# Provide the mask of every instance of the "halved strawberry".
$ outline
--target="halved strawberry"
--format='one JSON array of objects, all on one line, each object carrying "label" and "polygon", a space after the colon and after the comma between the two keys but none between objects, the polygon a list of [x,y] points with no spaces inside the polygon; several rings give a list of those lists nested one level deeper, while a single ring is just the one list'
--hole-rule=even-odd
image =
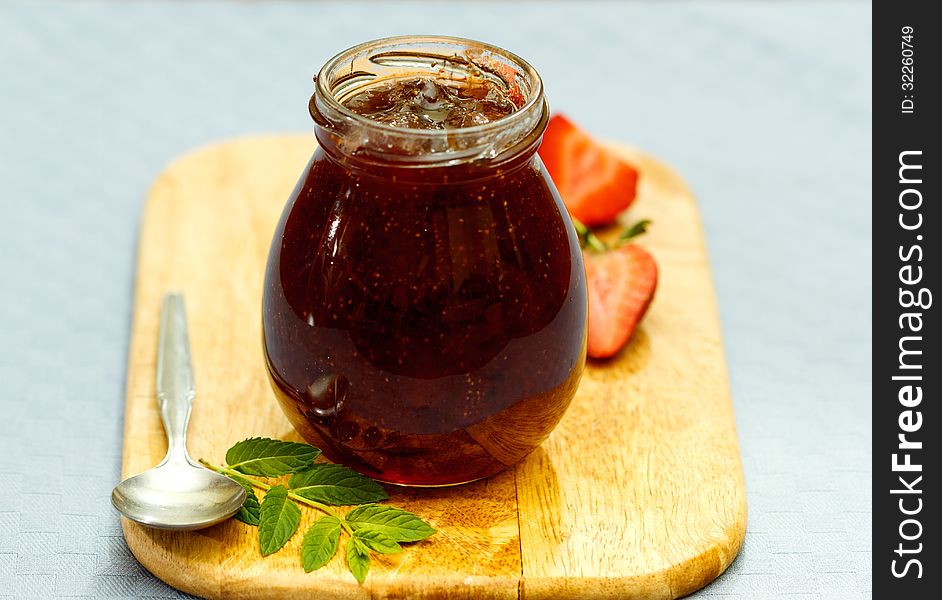
[{"label": "halved strawberry", "polygon": [[658,275],[657,266],[652,256],[638,245],[625,245],[603,253],[584,252],[588,292],[588,331],[587,342],[589,355],[596,358],[606,358],[615,354],[625,345],[649,307],[656,288]]},{"label": "halved strawberry", "polygon": [[571,215],[589,226],[601,225],[613,222],[619,213],[627,208],[635,198],[638,173],[634,168],[624,162],[615,154],[597,142],[562,115],[556,114],[549,121],[539,150],[539,154]]},{"label": "halved strawberry", "polygon": [[651,255],[639,246],[625,243],[645,231],[650,221],[642,221],[626,229],[613,247],[599,239],[581,222],[573,220],[582,245],[588,292],[588,330],[587,337],[588,355],[597,358],[606,358],[614,355],[625,345],[649,307],[657,286],[658,272],[656,263]]}]

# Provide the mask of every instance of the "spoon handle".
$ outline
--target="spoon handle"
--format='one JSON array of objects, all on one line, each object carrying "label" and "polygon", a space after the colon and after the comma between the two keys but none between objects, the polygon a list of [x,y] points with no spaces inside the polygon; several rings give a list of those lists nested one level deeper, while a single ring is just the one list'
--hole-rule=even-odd
[{"label": "spoon handle", "polygon": [[175,458],[186,459],[186,430],[195,394],[195,386],[188,338],[187,325],[182,294],[168,293],[163,296],[160,321],[156,375],[156,389],[157,399],[168,442],[168,450],[165,462]]}]

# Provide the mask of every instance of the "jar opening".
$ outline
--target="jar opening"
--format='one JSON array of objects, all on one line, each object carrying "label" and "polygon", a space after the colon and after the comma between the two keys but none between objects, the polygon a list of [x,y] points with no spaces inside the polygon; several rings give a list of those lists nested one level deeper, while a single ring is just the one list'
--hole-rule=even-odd
[{"label": "jar opening", "polygon": [[[309,106],[318,140],[327,150],[369,162],[425,167],[469,162],[477,160],[499,161],[516,155],[536,144],[543,132],[548,114],[540,77],[531,65],[515,54],[489,44],[460,38],[440,36],[399,36],[367,42],[344,51],[329,60],[317,75],[315,90]],[[349,98],[383,81],[422,77],[464,82],[480,78],[511,92],[507,94],[518,109],[505,116],[483,124],[447,129],[416,129],[389,125],[360,114],[344,105]]]}]

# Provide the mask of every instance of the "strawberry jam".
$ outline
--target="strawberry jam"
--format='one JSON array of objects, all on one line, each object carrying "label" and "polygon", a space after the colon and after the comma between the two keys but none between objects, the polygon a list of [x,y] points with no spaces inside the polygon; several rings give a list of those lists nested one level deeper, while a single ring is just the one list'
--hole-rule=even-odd
[{"label": "strawberry jam", "polygon": [[539,77],[523,60],[492,46],[453,38],[392,38],[356,47],[330,61],[319,74],[311,109],[319,145],[287,204],[274,235],[265,279],[263,333],[268,369],[277,398],[295,428],[328,457],[388,483],[425,486],[451,485],[490,476],[519,461],[540,444],[560,420],[576,390],[585,360],[586,290],[581,254],[571,222],[536,153],[547,118]]},{"label": "strawberry jam", "polygon": [[498,84],[482,77],[478,77],[471,81],[458,81],[425,77],[387,81],[381,84],[372,86],[344,101],[343,105],[356,113],[394,127],[418,129],[450,129],[485,124],[509,115],[518,108]]}]

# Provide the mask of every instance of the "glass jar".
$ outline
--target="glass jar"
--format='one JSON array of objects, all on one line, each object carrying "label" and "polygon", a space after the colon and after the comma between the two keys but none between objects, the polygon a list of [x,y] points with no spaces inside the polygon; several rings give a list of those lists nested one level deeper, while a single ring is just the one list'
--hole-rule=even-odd
[{"label": "glass jar", "polygon": [[[263,338],[268,370],[276,396],[289,419],[305,439],[322,448],[326,456],[384,482],[420,486],[452,485],[487,477],[519,461],[539,445],[559,421],[575,393],[584,366],[587,306],[584,269],[578,240],[563,203],[536,153],[549,115],[539,76],[528,63],[508,51],[475,41],[445,37],[397,37],[365,43],[334,56],[319,72],[310,105],[318,147],[287,203],[272,242],[264,286]],[[352,112],[341,102],[378,81],[422,75],[443,78],[485,77],[517,95],[518,110],[487,124],[445,130],[399,129]]]}]

